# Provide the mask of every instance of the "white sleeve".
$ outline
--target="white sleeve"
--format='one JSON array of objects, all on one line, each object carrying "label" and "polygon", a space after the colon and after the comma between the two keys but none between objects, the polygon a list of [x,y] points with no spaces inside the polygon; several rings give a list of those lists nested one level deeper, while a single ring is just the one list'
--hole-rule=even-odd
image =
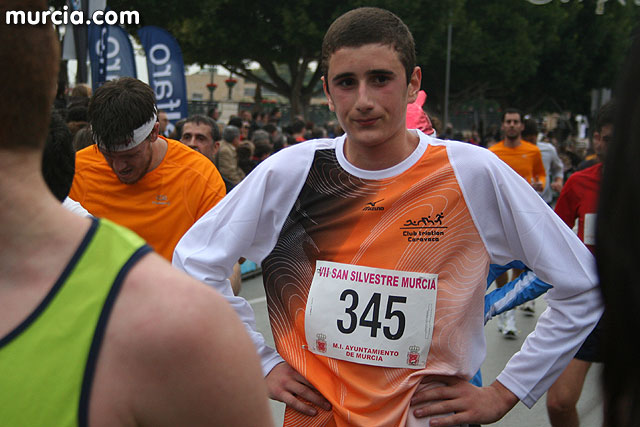
[{"label": "white sleeve", "polygon": [[550,172],[550,176],[554,179],[559,178],[557,177],[563,178],[564,166],[557,153],[556,147],[551,146],[553,152],[553,156],[551,161]]},{"label": "white sleeve", "polygon": [[527,182],[489,151],[451,143],[448,147],[451,161],[468,206],[493,263],[502,265],[514,260],[522,260],[540,279],[554,286],[545,295],[549,307],[540,317],[535,329],[526,339],[520,351],[513,356],[497,379],[530,408],[559,376],[598,321],[603,311],[593,256],[577,237],[537,194]]},{"label": "white sleeve", "polygon": [[91,217],[92,215],[78,202],[68,197],[66,197],[62,204],[63,207],[72,212],[78,215],[86,217]]},{"label": "white sleeve", "polygon": [[283,361],[274,349],[267,346],[263,336],[256,331],[255,316],[248,302],[242,297],[234,296],[228,278],[232,273],[233,266],[242,256],[259,264],[273,249],[284,222],[296,200],[306,179],[315,151],[315,143],[304,143],[288,148],[264,161],[212,209],[204,215],[189,229],[176,246],[173,257],[173,265],[199,280],[213,287],[222,293],[244,323],[261,359],[265,377],[274,366]]}]

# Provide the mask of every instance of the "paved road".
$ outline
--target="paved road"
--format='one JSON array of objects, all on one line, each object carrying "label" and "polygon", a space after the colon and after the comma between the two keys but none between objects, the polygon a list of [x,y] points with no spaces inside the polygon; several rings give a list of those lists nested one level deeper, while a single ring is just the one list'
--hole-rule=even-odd
[{"label": "paved road", "polygon": [[[545,304],[541,297],[536,302],[536,317],[526,317],[521,311],[517,311],[517,323],[520,333],[517,340],[506,340],[497,332],[495,322],[490,322],[485,329],[485,333],[487,344],[487,356],[482,368],[483,378],[486,384],[492,382],[502,369],[510,358],[521,346],[527,334],[533,330],[538,314],[544,310]],[[593,365],[587,377],[581,398],[578,404],[582,427],[598,427],[602,425],[602,399],[599,387],[600,365]],[[537,404],[531,409],[520,403],[501,420],[491,426],[542,427],[550,426],[547,416],[545,404],[546,396],[543,396]],[[255,312],[258,330],[265,335],[266,341],[273,345],[273,340],[268,320],[261,276],[243,281],[241,295],[250,302]],[[282,425],[284,405],[279,402],[270,401],[276,427]]]}]

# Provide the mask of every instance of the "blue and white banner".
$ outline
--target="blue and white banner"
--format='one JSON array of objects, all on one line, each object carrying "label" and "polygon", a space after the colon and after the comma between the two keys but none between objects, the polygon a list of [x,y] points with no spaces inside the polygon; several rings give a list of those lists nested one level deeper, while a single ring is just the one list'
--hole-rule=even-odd
[{"label": "blue and white banner", "polygon": [[168,118],[172,124],[183,118],[187,118],[187,93],[183,59],[180,47],[174,37],[165,30],[154,26],[145,26],[137,32],[145,51],[150,85],[155,92],[158,109],[167,113]]},{"label": "blue and white banner", "polygon": [[137,74],[134,54],[131,42],[127,33],[120,26],[103,25],[99,26],[92,23],[89,28],[89,40],[92,82],[92,86],[95,91],[103,82],[126,76],[137,78]]},{"label": "blue and white banner", "polygon": [[[68,60],[73,59],[77,59],[76,83],[87,83],[87,77],[86,55],[87,49],[87,25],[76,25],[69,23],[67,25],[63,45],[62,59]],[[91,16],[96,10],[104,10],[106,7],[106,0],[68,0],[66,6],[70,12],[79,11],[84,12],[85,16]]]},{"label": "blue and white banner", "polygon": [[107,47],[109,32],[109,26],[105,24],[99,26],[92,23],[89,27],[89,32],[88,37],[90,49],[90,56],[92,79],[92,86],[94,91],[106,81],[106,72],[108,57],[108,51]]}]

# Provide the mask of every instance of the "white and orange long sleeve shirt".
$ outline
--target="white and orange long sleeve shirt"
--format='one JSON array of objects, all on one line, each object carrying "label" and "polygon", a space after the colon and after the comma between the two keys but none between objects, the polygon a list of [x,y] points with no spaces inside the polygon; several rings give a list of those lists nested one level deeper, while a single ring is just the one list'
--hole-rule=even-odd
[{"label": "white and orange long sleeve shirt", "polygon": [[[317,388],[333,404],[333,410],[310,418],[286,408],[285,426],[407,425],[410,398],[424,375],[449,375],[469,379],[480,367],[486,355],[484,332],[484,299],[489,266],[519,260],[534,271],[539,278],[553,285],[546,295],[548,308],[540,317],[536,328],[497,379],[530,407],[535,403],[563,370],[602,313],[593,256],[523,178],[489,151],[469,144],[434,139],[418,131],[420,142],[411,156],[387,170],[369,171],[356,168],[344,156],[345,137],[309,141],[286,149],[266,160],[187,232],[175,250],[173,264],[198,279],[221,290],[244,321],[263,361],[265,375],[281,360],[256,331],[253,313],[245,299],[234,297],[226,279],[240,256],[261,263],[271,325],[278,353]],[[318,327],[318,315],[324,315],[327,322]]]}]

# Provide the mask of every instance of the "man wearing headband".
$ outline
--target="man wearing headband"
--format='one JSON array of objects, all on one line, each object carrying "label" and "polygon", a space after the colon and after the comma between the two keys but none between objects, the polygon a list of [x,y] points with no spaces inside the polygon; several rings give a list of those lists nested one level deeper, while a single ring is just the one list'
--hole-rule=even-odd
[{"label": "man wearing headband", "polygon": [[146,240],[160,254],[170,261],[175,246],[186,230],[225,195],[225,187],[221,177],[214,165],[205,157],[180,143],[159,135],[159,127],[154,92],[148,85],[134,78],[124,77],[106,83],[96,91],[91,100],[88,114],[95,144],[78,152],[76,158],[76,173],[70,195],[94,215],[107,218],[134,231]]}]

